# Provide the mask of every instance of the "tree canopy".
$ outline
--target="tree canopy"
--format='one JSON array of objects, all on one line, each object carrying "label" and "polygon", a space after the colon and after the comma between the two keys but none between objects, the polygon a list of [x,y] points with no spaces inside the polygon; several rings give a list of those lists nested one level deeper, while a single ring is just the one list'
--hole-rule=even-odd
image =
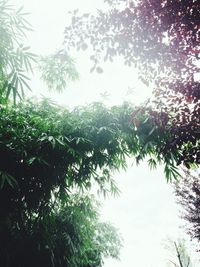
[{"label": "tree canopy", "polygon": [[[25,18],[26,14],[21,7],[18,11],[6,1],[0,1],[0,33],[1,43],[0,48],[1,52],[0,61],[0,111],[1,115],[0,132],[0,188],[0,266],[11,267],[41,266],[52,267],[75,267],[83,267],[102,266],[105,257],[111,257],[118,258],[121,241],[116,229],[108,223],[101,222],[98,210],[99,207],[94,198],[85,189],[83,195],[82,188],[89,188],[89,179],[96,169],[90,166],[86,171],[86,163],[82,158],[90,149],[84,149],[88,143],[78,127],[78,111],[72,116],[68,110],[55,106],[48,101],[38,104],[32,102],[26,103],[24,99],[27,89],[29,89],[27,72],[32,70],[32,63],[39,59],[33,53],[29,51],[29,47],[23,45],[27,31],[31,30],[29,22]],[[73,60],[68,57],[67,62],[60,59],[58,52],[55,56],[45,57],[40,61],[43,78],[52,89],[61,90],[66,86],[66,73],[71,80],[77,77]],[[114,181],[107,179],[113,191],[117,190]],[[62,78],[57,71],[62,67]],[[103,186],[103,182],[97,181]]]},{"label": "tree canopy", "polygon": [[[192,0],[160,1],[155,0],[127,1],[106,1],[109,6],[105,11],[98,10],[97,14],[87,14],[79,15],[76,10],[72,15],[71,24],[66,27],[65,32],[65,43],[68,49],[74,48],[84,50],[88,47],[92,50],[90,59],[93,63],[91,71],[101,72],[102,65],[102,61],[113,61],[116,56],[120,56],[124,58],[124,64],[133,65],[138,69],[139,77],[143,82],[147,84],[151,83],[154,87],[154,98],[151,103],[155,112],[155,121],[157,121],[157,127],[162,127],[163,131],[170,130],[170,137],[163,146],[166,153],[170,152],[176,155],[177,164],[183,164],[189,168],[193,164],[199,164],[200,156],[199,144],[200,130],[200,112],[199,102],[200,100],[199,77],[199,38],[200,10],[199,1]],[[176,154],[177,149],[182,152],[178,155]],[[164,123],[167,117],[168,123]]]},{"label": "tree canopy", "polygon": [[[95,52],[90,57],[94,63],[93,70],[102,71],[99,59],[102,54],[105,60],[111,60],[117,55],[123,55],[126,64],[135,64],[139,68],[142,81],[154,83],[156,99],[152,100],[149,105],[134,106],[127,103],[109,108],[100,103],[94,103],[84,107],[77,107],[71,110],[57,105],[48,100],[36,103],[32,101],[22,101],[18,103],[17,99],[22,100],[28,87],[26,72],[32,70],[32,63],[36,58],[29,48],[21,44],[30,26],[22,9],[16,10],[5,1],[0,1],[0,34],[2,41],[0,45],[0,91],[1,95],[0,120],[0,202],[4,203],[0,207],[0,265],[8,267],[42,266],[59,267],[63,266],[87,267],[102,266],[104,256],[118,257],[121,242],[115,228],[108,224],[100,222],[94,199],[86,194],[95,182],[98,186],[98,190],[105,195],[109,193],[117,194],[118,190],[112,176],[115,171],[126,167],[126,157],[133,157],[138,163],[147,157],[150,167],[154,168],[158,164],[163,164],[166,177],[169,181],[178,176],[177,165],[183,163],[188,167],[199,163],[199,82],[194,80],[194,74],[197,70],[199,29],[198,22],[198,1],[150,1],[129,2],[126,6],[118,7],[126,1],[106,1],[110,6],[108,13],[99,11],[97,16],[84,15],[80,17],[74,12],[71,26],[66,28],[65,35],[67,47],[74,46],[85,50],[90,44]],[[66,77],[73,80],[78,77],[74,62],[64,50],[49,57],[43,57],[41,61],[42,78],[47,81],[50,88],[62,91],[66,84]],[[14,106],[9,100],[12,94]]]}]

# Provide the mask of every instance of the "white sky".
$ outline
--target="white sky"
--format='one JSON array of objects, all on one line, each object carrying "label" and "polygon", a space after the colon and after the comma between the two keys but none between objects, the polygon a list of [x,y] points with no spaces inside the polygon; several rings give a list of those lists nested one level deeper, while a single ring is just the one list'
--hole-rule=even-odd
[{"label": "white sky", "polygon": [[[182,222],[178,217],[177,207],[174,200],[171,187],[165,180],[162,167],[155,171],[150,171],[145,163],[137,167],[135,166],[129,167],[127,173],[123,172],[115,175],[122,193],[120,198],[105,200],[102,212],[103,220],[110,221],[118,228],[119,228],[124,240],[124,247],[121,252],[121,261],[105,260],[105,267],[162,267],[166,266],[166,262],[167,254],[163,247],[163,241],[169,236],[175,239],[184,233],[178,228]],[[100,93],[108,92],[109,97],[106,103],[110,105],[119,104],[126,100],[132,101],[138,103],[142,101],[151,93],[150,89],[144,87],[138,80],[135,70],[124,66],[121,60],[117,60],[114,64],[106,64],[104,67],[104,74],[88,73],[91,65],[86,54],[77,57],[77,67],[81,76],[79,81],[69,85],[69,87],[64,94],[49,94],[42,83],[37,76],[33,78],[32,85],[35,94],[39,94],[51,96],[55,100],[70,107],[76,105],[88,103],[97,100],[101,100]],[[67,12],[74,9],[79,8],[81,12],[93,11],[97,8],[101,7],[103,0],[33,0],[12,0],[16,4],[23,4],[27,10],[31,12],[30,20],[35,30],[29,37],[29,41],[34,51],[42,55],[47,55],[54,52],[61,47],[64,35],[63,34],[64,28],[67,22]],[[128,93],[133,90],[132,94]]]}]

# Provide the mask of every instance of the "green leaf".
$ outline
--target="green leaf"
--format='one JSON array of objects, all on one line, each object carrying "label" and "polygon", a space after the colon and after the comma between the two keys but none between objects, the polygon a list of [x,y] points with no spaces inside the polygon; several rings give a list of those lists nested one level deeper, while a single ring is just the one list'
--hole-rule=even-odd
[{"label": "green leaf", "polygon": [[0,171],[0,189],[4,189],[2,188],[4,187],[6,183],[13,188],[14,188],[15,185],[17,185],[17,182],[15,178],[11,175],[6,172]]},{"label": "green leaf", "polygon": [[151,170],[156,169],[157,165],[157,163],[155,159],[151,158],[148,160],[148,164]]}]

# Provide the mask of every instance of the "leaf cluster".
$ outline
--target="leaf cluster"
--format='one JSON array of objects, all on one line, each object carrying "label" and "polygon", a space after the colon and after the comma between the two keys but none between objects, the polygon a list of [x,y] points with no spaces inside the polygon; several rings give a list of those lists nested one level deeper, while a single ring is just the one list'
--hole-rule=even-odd
[{"label": "leaf cluster", "polygon": [[0,45],[0,90],[1,98],[7,100],[12,97],[15,104],[18,99],[22,99],[25,94],[25,89],[30,90],[29,83],[29,77],[27,76],[27,72],[32,71],[32,63],[36,61],[36,56],[30,51],[30,47],[23,45],[27,33],[32,30],[30,23],[26,20],[27,13],[24,12],[23,8],[17,9],[11,5],[10,5],[8,1],[0,0],[0,36],[1,40]]},{"label": "leaf cluster", "polygon": [[59,52],[54,55],[47,56],[40,59],[39,68],[41,72],[41,78],[47,85],[49,90],[53,90],[59,92],[61,92],[66,89],[67,85],[67,82],[76,80],[80,77],[76,69],[75,63],[73,59],[65,52],[65,51],[61,50]]},{"label": "leaf cluster", "polygon": [[122,168],[126,169],[126,160],[129,155],[136,158],[138,162],[148,156],[150,157],[150,167],[159,162],[165,164],[167,179],[177,176],[175,153],[162,154],[163,145],[169,137],[169,132],[162,133],[162,128],[158,128],[152,118],[148,118],[143,111],[136,111],[130,104],[108,108],[99,103],[94,103],[85,107],[78,107],[71,111],[53,104],[46,100],[39,104],[25,103],[15,107],[2,107],[0,111],[0,150],[1,190],[0,199],[5,205],[1,206],[0,211],[1,216],[15,212],[25,214],[34,212],[40,214],[45,210],[47,214],[52,206],[52,193],[57,192],[58,197],[62,199],[72,189],[86,190],[91,188],[93,181],[97,183],[100,192],[118,194],[118,190],[112,177],[113,172]]}]

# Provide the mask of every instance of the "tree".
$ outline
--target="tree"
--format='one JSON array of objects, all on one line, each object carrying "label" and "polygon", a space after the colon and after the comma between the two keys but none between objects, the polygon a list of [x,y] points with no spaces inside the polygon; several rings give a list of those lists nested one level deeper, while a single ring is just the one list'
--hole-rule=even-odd
[{"label": "tree", "polygon": [[[0,229],[1,233],[0,252],[0,262],[2,266],[10,267],[41,266],[70,266],[88,267],[101,266],[103,262],[103,256],[117,256],[120,245],[120,240],[117,236],[114,228],[108,224],[100,223],[97,212],[93,208],[90,198],[78,194],[74,196],[71,192],[88,191],[94,182],[98,183],[99,192],[117,194],[118,190],[112,177],[113,171],[126,167],[126,156],[134,156],[138,161],[150,155],[149,163],[153,168],[157,163],[164,163],[167,178],[171,179],[177,175],[175,164],[177,160],[174,155],[178,154],[182,148],[176,148],[175,153],[164,153],[163,145],[171,136],[170,128],[158,127],[156,119],[160,119],[159,114],[149,107],[139,109],[126,103],[122,106],[107,108],[99,103],[94,103],[85,107],[79,107],[71,111],[53,104],[45,99],[42,103],[25,102],[17,103],[16,96],[21,96],[17,86],[16,75],[20,73],[19,67],[23,62],[26,71],[26,63],[31,70],[31,62],[21,56],[13,56],[15,49],[14,41],[19,39],[21,27],[27,29],[23,23],[23,19],[17,21],[15,28],[17,32],[12,31],[12,17],[5,15],[8,27],[5,31],[9,36],[8,41],[2,49],[2,75],[0,80],[2,85],[1,95],[7,102],[0,107],[0,202],[4,204],[0,206]],[[72,70],[74,66],[63,61],[63,53],[58,53],[53,56],[57,61],[55,72],[62,66],[65,73]],[[2,8],[2,20],[4,23],[4,14],[10,10],[6,2],[1,0]],[[14,93],[14,106],[8,105],[8,98],[12,88]],[[49,80],[51,69],[45,68],[44,78]],[[61,74],[61,86],[66,83]],[[163,113],[166,122],[168,126],[168,117]],[[10,81],[9,70],[14,78]],[[28,54],[30,59],[34,58],[32,54]],[[50,67],[52,66],[52,56],[50,62]],[[60,89],[60,83],[55,87]],[[26,83],[25,79],[21,91]]]},{"label": "tree", "polygon": [[196,239],[199,243],[200,239],[200,219],[199,215],[200,205],[200,189],[199,176],[198,172],[194,173],[186,171],[184,176],[180,181],[175,184],[175,191],[177,198],[178,202],[183,208],[183,213],[182,217],[186,220],[188,228],[187,230],[192,239]]},{"label": "tree", "polygon": [[[200,125],[199,116],[200,109],[199,105],[200,97],[199,82],[196,77],[199,70],[198,60],[200,51],[199,46],[199,37],[200,31],[199,26],[200,20],[199,7],[199,1],[191,0],[174,1],[154,0],[127,1],[104,1],[109,4],[109,8],[104,11],[98,10],[97,15],[90,14],[78,15],[76,10],[72,15],[71,25],[67,26],[65,30],[65,42],[68,49],[72,47],[85,50],[88,46],[93,49],[93,53],[91,57],[93,64],[91,71],[101,71],[101,66],[102,59],[113,61],[114,57],[119,56],[123,56],[125,64],[133,65],[138,68],[140,77],[144,83],[154,85],[154,94],[155,98],[149,110],[150,116],[154,116],[155,126],[161,128],[164,132],[168,131],[171,134],[163,145],[162,153],[167,154],[172,154],[177,165],[183,163],[188,169],[192,165],[200,163],[199,138],[199,129]],[[146,107],[138,112],[148,111]],[[134,113],[134,119],[137,119],[138,113]]]},{"label": "tree", "polygon": [[[1,250],[1,259],[4,263],[6,258],[15,259],[11,262],[7,262],[8,267],[13,267],[12,262],[17,263],[17,255],[21,255],[18,261],[22,266],[27,264],[27,258],[21,257],[26,255],[31,259],[30,250],[34,259],[31,264],[38,266],[44,261],[49,263],[52,256],[58,248],[53,246],[54,243],[59,244],[58,240],[52,241],[55,235],[59,237],[59,232],[55,232],[58,227],[56,218],[61,218],[66,222],[69,218],[67,212],[72,204],[72,210],[76,210],[71,199],[71,192],[78,190],[85,192],[90,189],[93,184],[97,183],[100,192],[104,194],[110,193],[117,194],[118,190],[112,177],[113,171],[126,167],[126,156],[131,155],[136,156],[143,151],[142,156],[149,155],[159,161],[165,161],[167,174],[176,174],[176,169],[168,159],[163,158],[159,152],[164,136],[159,134],[159,129],[155,129],[153,136],[149,133],[152,128],[151,122],[147,121],[141,126],[136,129],[131,120],[131,115],[133,111],[133,107],[127,104],[120,106],[108,108],[97,102],[85,107],[78,107],[71,111],[53,104],[46,100],[40,103],[21,103],[14,106],[1,106],[0,113],[0,202],[4,204],[0,208],[0,215],[1,221],[0,226],[3,240]],[[98,243],[93,247],[97,246],[99,251],[95,253],[101,263],[103,254],[116,256],[118,253],[113,254],[108,251],[117,250],[112,245],[118,240],[114,237],[115,232],[112,228],[102,224],[96,231]],[[72,258],[73,242],[70,246],[70,251],[65,254],[56,254],[54,261],[64,262],[58,258],[63,256],[67,262]],[[80,246],[69,225],[69,231],[60,233],[61,243],[65,248],[65,235],[69,235]],[[20,244],[23,249],[16,255],[12,253],[16,244]],[[83,256],[89,261],[93,261],[94,253],[88,255],[87,250]],[[87,244],[93,242],[93,239],[89,241],[86,236],[86,241],[80,249],[84,249]],[[149,141],[149,137],[152,145],[144,147]],[[76,234],[81,236],[82,230],[80,221],[80,232]],[[44,247],[52,250],[50,254]],[[89,217],[80,217],[85,221]],[[73,218],[77,221],[76,212]],[[96,228],[99,225],[95,219]],[[78,262],[83,258],[77,258]],[[83,215],[77,213],[78,217]],[[151,166],[154,161],[150,161]],[[90,225],[86,232],[90,230]]]},{"label": "tree", "polygon": [[28,218],[20,225],[15,222],[10,223],[10,229],[5,230],[5,226],[0,224],[1,239],[0,252],[0,260],[1,266],[24,266],[45,266],[50,267],[52,266],[63,267],[67,266],[72,267],[83,267],[102,266],[104,257],[111,257],[118,258],[121,245],[121,241],[114,227],[107,223],[101,223],[99,220],[99,215],[97,211],[98,207],[93,196],[84,196],[80,194],[75,194],[67,197],[61,206],[59,202],[55,201],[55,205],[49,214],[39,219],[36,214]]},{"label": "tree", "polygon": [[[55,267],[68,266],[87,267],[102,266],[104,257],[108,256],[118,258],[121,241],[115,228],[109,224],[100,222],[97,206],[92,196],[85,196],[79,192],[84,183],[86,179],[83,173],[77,174],[76,167],[80,164],[81,152],[73,150],[73,145],[84,142],[84,138],[78,137],[71,140],[70,133],[65,138],[59,134],[66,130],[79,131],[74,124],[74,129],[70,128],[70,123],[62,124],[53,124],[64,115],[66,119],[71,112],[53,106],[47,101],[40,105],[31,103],[19,102],[23,100],[26,93],[25,89],[29,89],[27,71],[32,71],[32,63],[36,61],[36,57],[28,48],[21,44],[30,26],[22,9],[17,10],[6,1],[0,1],[0,33],[1,41],[0,48],[1,52],[0,61],[0,107],[1,119],[0,134],[1,138],[0,151],[0,199],[2,204],[0,208],[0,266],[11,267],[42,266]],[[66,84],[66,75],[73,79],[77,77],[74,62],[68,57],[65,62],[58,58],[60,54],[42,59],[45,69],[42,77],[49,83],[50,73],[61,79],[62,84],[55,80],[56,90],[61,90]],[[116,188],[109,176],[107,182],[110,182],[113,192]],[[57,72],[61,66],[63,76],[59,76]],[[50,69],[53,63],[57,62],[56,68]],[[71,190],[76,191],[76,194],[72,195]],[[76,183],[75,178],[80,179]],[[68,172],[69,178],[65,177]],[[10,101],[12,96],[14,102]],[[73,123],[77,121],[72,119]]]}]

